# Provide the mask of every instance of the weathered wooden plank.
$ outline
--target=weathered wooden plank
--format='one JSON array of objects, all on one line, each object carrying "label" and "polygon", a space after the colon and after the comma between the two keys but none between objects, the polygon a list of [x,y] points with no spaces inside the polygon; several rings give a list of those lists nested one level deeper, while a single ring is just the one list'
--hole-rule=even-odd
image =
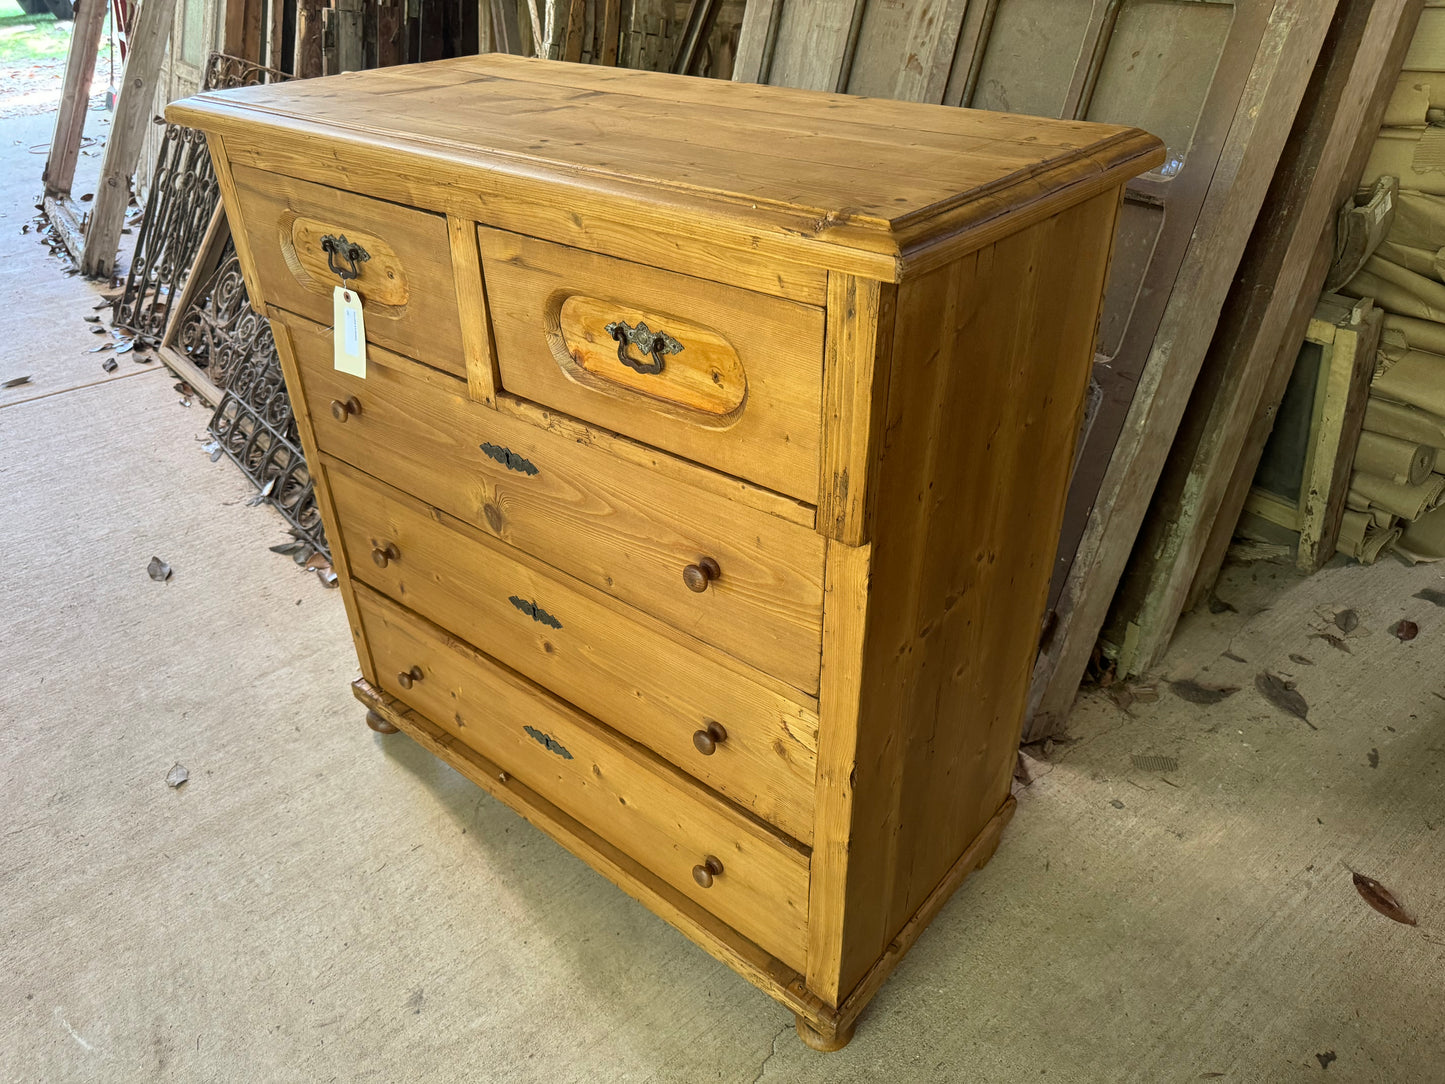
[{"label": "weathered wooden plank", "polygon": [[[1254,407],[1248,432],[1200,555],[1183,606],[1191,608],[1210,593],[1222,567],[1236,523],[1273,424],[1274,411],[1283,396],[1292,363],[1314,307],[1315,296],[1307,292],[1299,297],[1266,388]],[[1349,198],[1373,146],[1373,137],[1393,86],[1393,79],[1382,79],[1373,94],[1363,82],[1357,92],[1369,98],[1361,103],[1358,138],[1333,194],[1336,208]],[[1380,71],[1398,70],[1402,50],[1411,40],[1411,13],[1418,15],[1420,5],[1406,0],[1378,4],[1378,23],[1371,22],[1371,39]],[[1334,253],[1333,230],[1325,230],[1312,255],[1308,281],[1323,283]],[[1378,41],[1391,16],[1400,21],[1394,36],[1383,49]],[[1316,270],[1322,263],[1325,271]]]},{"label": "weathered wooden plank", "polygon": [[60,104],[50,151],[42,177],[45,196],[69,197],[83,134],[84,122],[109,0],[80,0],[72,29]]},{"label": "weathered wooden plank", "polygon": [[1026,740],[1052,734],[1068,713],[1171,446],[1254,219],[1258,213],[1330,23],[1334,5],[1311,0],[1280,0],[1274,9],[1254,66],[1246,82],[1223,151],[1124,423],[1120,437],[1109,460],[1055,610],[1054,628],[1041,649],[1035,669]]},{"label": "weathered wooden plank", "polygon": [[[158,75],[172,27],[176,0],[145,0],[130,36],[129,48],[94,201],[87,226],[85,247],[80,270],[89,277],[107,277],[113,270],[122,229],[131,194],[131,177],[135,172],[152,112]],[[259,61],[259,42],[256,55]]]},{"label": "weathered wooden plank", "polygon": [[[1132,560],[1122,580],[1106,634],[1114,644],[1130,643],[1132,649],[1118,660],[1120,674],[1140,674],[1159,661],[1173,631],[1259,405],[1282,367],[1286,381],[1325,272],[1315,257],[1322,236],[1329,235],[1342,196],[1358,178],[1357,157],[1366,132],[1373,131],[1398,74],[1399,57],[1421,8],[1419,0],[1342,0],[1279,163],[1153,499]],[[1251,478],[1259,460],[1256,455],[1248,467]]]}]

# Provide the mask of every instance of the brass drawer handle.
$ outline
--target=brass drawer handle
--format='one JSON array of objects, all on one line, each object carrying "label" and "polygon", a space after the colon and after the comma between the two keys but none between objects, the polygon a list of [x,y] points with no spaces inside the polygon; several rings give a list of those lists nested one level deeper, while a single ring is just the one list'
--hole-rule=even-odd
[{"label": "brass drawer handle", "polygon": [[706,556],[699,559],[698,563],[686,565],[683,571],[683,579],[685,584],[691,591],[700,593],[706,590],[710,582],[717,579],[720,575],[720,566],[715,559]]},{"label": "brass drawer handle", "polygon": [[408,690],[412,688],[415,682],[422,680],[424,675],[420,667],[415,665],[408,670],[399,673],[397,677],[398,684],[404,689]]},{"label": "brass drawer handle", "polygon": [[353,395],[344,401],[338,400],[333,400],[330,405],[332,415],[338,422],[345,423],[349,417],[362,415],[362,407],[358,399]]},{"label": "brass drawer handle", "polygon": [[[329,269],[345,282],[360,276],[358,264],[369,260],[371,255],[360,245],[350,241],[343,235],[324,235],[321,239],[321,248],[326,252]],[[338,257],[346,261],[347,267],[343,268],[336,263]]]},{"label": "brass drawer handle", "polygon": [[718,745],[726,740],[727,732],[722,725],[714,721],[709,721],[705,729],[699,730],[694,733],[692,738],[694,746],[702,755],[709,756],[714,754]]},{"label": "brass drawer handle", "polygon": [[390,562],[399,561],[401,555],[395,543],[387,542],[376,546],[371,551],[372,560],[377,567],[385,568]]},{"label": "brass drawer handle", "polygon": [[[618,344],[618,358],[626,366],[641,374],[648,375],[660,374],[664,369],[666,355],[680,353],[684,346],[664,331],[653,332],[644,321],[633,327],[622,321],[616,321],[606,325],[605,330]],[[651,357],[651,361],[639,360],[630,356],[628,348],[633,345]]]},{"label": "brass drawer handle", "polygon": [[695,866],[692,871],[695,882],[701,887],[706,889],[712,886],[715,878],[723,874],[723,866],[719,859],[711,855],[707,855],[702,864]]}]

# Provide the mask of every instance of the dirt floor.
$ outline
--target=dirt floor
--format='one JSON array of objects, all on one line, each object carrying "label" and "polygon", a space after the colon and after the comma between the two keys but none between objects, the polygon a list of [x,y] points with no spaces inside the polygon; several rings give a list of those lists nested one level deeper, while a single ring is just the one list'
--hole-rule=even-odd
[{"label": "dirt floor", "polygon": [[[848,1049],[824,1056],[802,1047],[784,1010],[404,737],[373,735],[347,687],[356,669],[339,595],[267,548],[285,538],[283,525],[232,465],[201,453],[208,411],[174,391],[174,376],[131,359],[103,373],[88,323],[96,296],[28,233],[51,119],[39,114],[0,120],[0,382],[28,374],[30,383],[0,391],[0,638],[7,678],[0,687],[0,1081],[1197,1081],[1334,1080],[1407,1084],[1445,1081],[1445,593],[1445,567],[1335,566],[1307,580],[1271,563],[1230,567],[1215,612],[1188,617],[1161,673],[1145,685],[1087,693],[1073,714],[1068,738],[1040,751],[996,859],[957,893],[875,1000]],[[1352,884],[1352,870],[1379,879],[1419,920],[1412,928],[1372,911]],[[173,565],[168,583],[146,576],[153,555]],[[190,780],[173,790],[165,776],[179,762]],[[1413,640],[1390,632],[1403,619],[1419,625]]]}]

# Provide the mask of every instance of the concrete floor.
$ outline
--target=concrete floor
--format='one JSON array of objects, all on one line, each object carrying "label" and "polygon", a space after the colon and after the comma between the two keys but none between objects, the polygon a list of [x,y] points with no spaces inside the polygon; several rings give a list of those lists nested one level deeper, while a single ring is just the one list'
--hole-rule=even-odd
[{"label": "concrete floor", "polygon": [[[1088,694],[1021,801],[995,862],[961,889],[878,996],[846,1051],[822,1056],[802,1047],[785,1011],[405,738],[372,735],[346,685],[356,672],[339,596],[267,549],[284,531],[234,468],[200,453],[207,412],[179,405],[172,377],[127,360],[107,379],[83,320],[95,296],[18,229],[29,217],[42,161],[24,148],[49,137],[49,118],[0,122],[0,380],[31,372],[33,385],[0,393],[0,649],[0,1050],[0,1081],[1121,1081],[1445,1081],[1445,788],[1445,611],[1412,595],[1445,580],[1440,567],[1336,567],[1306,581],[1270,565],[1232,568],[1220,594],[1239,610],[1188,620],[1164,672],[1240,690],[1211,708],[1186,702],[1161,681],[1154,701]],[[1382,880],[1420,917],[1414,929],[1370,911],[1351,886],[1350,867]],[[1309,725],[1265,702],[1253,682],[1264,669],[1289,673],[1309,704]],[[1356,609],[1361,624],[1336,647],[1316,636],[1339,607]],[[1176,757],[1176,772],[1136,770],[1134,754]],[[1419,638],[1403,644],[1386,630],[1401,616],[1419,622]],[[168,584],[146,578],[152,554],[175,567]],[[179,791],[163,781],[177,761],[191,773]]]}]

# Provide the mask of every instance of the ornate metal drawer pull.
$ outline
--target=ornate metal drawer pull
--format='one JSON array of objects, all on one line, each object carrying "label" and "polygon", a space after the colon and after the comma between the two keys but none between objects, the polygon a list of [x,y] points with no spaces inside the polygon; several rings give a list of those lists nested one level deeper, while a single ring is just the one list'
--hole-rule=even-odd
[{"label": "ornate metal drawer pull", "polygon": [[516,471],[530,476],[538,474],[538,468],[528,460],[507,448],[495,445],[489,442],[484,442],[479,447],[487,456],[510,470]]},{"label": "ornate metal drawer pull", "polygon": [[[327,254],[329,269],[341,278],[343,282],[359,277],[358,263],[370,260],[370,255],[361,245],[350,241],[343,235],[324,235],[321,240],[321,247]],[[344,259],[349,266],[345,269],[338,264],[337,257]]]},{"label": "ornate metal drawer pull", "polygon": [[517,609],[539,623],[551,628],[560,630],[563,626],[559,620],[543,609],[535,602],[514,595],[509,597],[509,602]]},{"label": "ornate metal drawer pull", "polygon": [[[681,353],[683,345],[664,331],[653,332],[644,321],[633,328],[621,320],[606,324],[605,329],[618,343],[618,357],[622,363],[640,374],[653,375],[663,372],[665,355]],[[650,356],[651,362],[635,359],[629,354],[628,349],[631,344]]]},{"label": "ornate metal drawer pull", "polygon": [[532,738],[551,752],[568,760],[573,759],[573,754],[549,735],[530,726],[524,725],[523,729]]}]

